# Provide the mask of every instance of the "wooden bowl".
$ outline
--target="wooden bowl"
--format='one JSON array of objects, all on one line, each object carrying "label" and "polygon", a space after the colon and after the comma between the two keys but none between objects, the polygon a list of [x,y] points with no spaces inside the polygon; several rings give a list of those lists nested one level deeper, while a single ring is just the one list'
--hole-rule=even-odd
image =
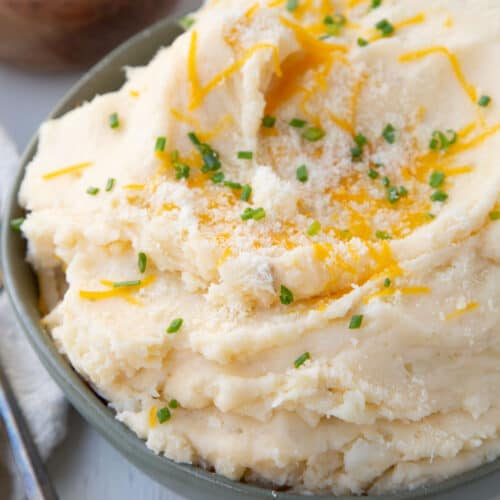
[{"label": "wooden bowl", "polygon": [[151,23],[165,16],[177,0],[0,0],[0,60],[25,68],[50,71],[88,67],[121,42]]}]

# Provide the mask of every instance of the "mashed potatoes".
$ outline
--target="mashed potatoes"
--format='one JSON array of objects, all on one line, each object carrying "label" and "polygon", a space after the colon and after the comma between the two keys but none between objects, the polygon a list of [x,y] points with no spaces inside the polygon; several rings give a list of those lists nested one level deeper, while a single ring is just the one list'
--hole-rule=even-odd
[{"label": "mashed potatoes", "polygon": [[492,0],[384,1],[380,3],[356,0],[332,3],[324,0],[272,1],[212,0],[194,15],[191,28],[143,68],[128,68],[126,83],[119,91],[101,96],[42,127],[37,155],[28,168],[19,198],[29,214],[22,229],[29,242],[29,259],[39,274],[47,313],[44,323],[71,364],[107,398],[118,416],[154,450],[174,460],[208,466],[229,477],[308,492],[376,493],[409,488],[448,477],[500,455],[500,96],[500,4]]}]

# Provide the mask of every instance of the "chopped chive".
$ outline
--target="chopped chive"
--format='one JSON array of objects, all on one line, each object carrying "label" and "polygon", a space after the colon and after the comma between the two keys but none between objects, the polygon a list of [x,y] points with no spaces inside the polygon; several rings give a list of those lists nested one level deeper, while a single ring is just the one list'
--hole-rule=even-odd
[{"label": "chopped chive", "polygon": [[384,187],[389,187],[390,185],[390,179],[386,176],[385,175],[382,179],[382,183]]},{"label": "chopped chive", "polygon": [[284,305],[288,305],[292,303],[294,299],[293,293],[289,289],[282,285],[281,284],[280,291],[280,302]]},{"label": "chopped chive", "polygon": [[173,163],[175,163],[179,161],[179,152],[177,149],[173,149],[170,154],[170,158]]},{"label": "chopped chive", "polygon": [[435,219],[436,216],[433,214],[429,212],[429,213],[424,214],[424,219],[428,221]]},{"label": "chopped chive", "polygon": [[434,188],[439,188],[443,183],[445,179],[445,175],[443,172],[439,171],[433,171],[429,178],[429,185]]},{"label": "chopped chive", "polygon": [[195,146],[200,146],[201,144],[200,140],[198,138],[194,132],[189,132],[188,135],[188,137]]},{"label": "chopped chive", "polygon": [[390,234],[388,232],[380,230],[377,230],[375,234],[376,238],[379,239],[383,240],[387,240],[392,238]]},{"label": "chopped chive", "polygon": [[180,406],[177,400],[175,399],[171,399],[168,404],[169,408],[172,409],[176,409]]},{"label": "chopped chive", "polygon": [[305,352],[297,358],[294,362],[295,369],[296,368],[298,368],[306,362],[306,361],[311,359],[310,354],[309,352]]},{"label": "chopped chive", "polygon": [[253,219],[257,221],[263,219],[266,215],[265,209],[261,207],[254,210]]},{"label": "chopped chive", "polygon": [[241,197],[241,200],[245,201],[249,201],[252,191],[252,187],[249,185],[244,185],[242,189]]},{"label": "chopped chive", "polygon": [[298,0],[287,0],[286,7],[286,9],[290,12],[292,12],[298,8],[299,2]]},{"label": "chopped chive", "polygon": [[309,141],[313,142],[317,141],[321,139],[325,136],[325,131],[319,128],[315,127],[308,127],[301,134],[303,138]]},{"label": "chopped chive", "polygon": [[106,183],[105,187],[105,191],[108,192],[112,190],[114,186],[115,182],[115,179],[113,178],[109,178]]},{"label": "chopped chive", "polygon": [[384,164],[380,162],[375,162],[374,165],[376,169],[377,167],[377,169],[385,166],[384,165]]},{"label": "chopped chive", "polygon": [[306,165],[300,165],[296,170],[296,176],[297,180],[303,183],[305,183],[308,179],[308,171]]},{"label": "chopped chive", "polygon": [[404,186],[400,186],[399,191],[399,196],[402,197],[406,197],[408,195],[408,191],[406,187]]},{"label": "chopped chive", "polygon": [[119,118],[117,112],[113,113],[109,116],[109,126],[114,129],[119,127],[120,123]]},{"label": "chopped chive", "polygon": [[349,325],[349,329],[359,329],[361,326],[363,319],[363,315],[353,315],[350,321]]},{"label": "chopped chive", "polygon": [[171,419],[171,413],[168,407],[163,407],[156,412],[157,419],[160,424],[162,424]]},{"label": "chopped chive", "polygon": [[181,163],[174,163],[174,168],[176,172],[176,179],[189,178],[190,172],[190,168],[188,165]]},{"label": "chopped chive", "polygon": [[385,127],[382,133],[383,138],[390,144],[394,144],[395,140],[395,133],[396,131],[393,125],[389,123]]},{"label": "chopped chive", "polygon": [[432,132],[431,141],[430,139],[429,145],[430,149],[434,150],[445,151],[452,145],[457,141],[457,134],[453,130],[449,129],[445,133],[441,131],[436,130]]},{"label": "chopped chive", "polygon": [[394,26],[386,19],[384,19],[376,23],[375,28],[380,31],[380,32],[383,37],[387,37],[393,34],[394,32]]},{"label": "chopped chive", "polygon": [[292,118],[294,119],[290,120],[289,125],[296,128],[303,128],[306,124],[307,122],[304,120],[296,118]]},{"label": "chopped chive", "polygon": [[251,160],[253,157],[253,152],[251,151],[239,151],[237,154],[237,158],[240,159],[246,159]]},{"label": "chopped chive", "polygon": [[352,161],[358,162],[361,161],[362,157],[363,149],[359,146],[357,145],[351,148],[351,155]]},{"label": "chopped chive", "polygon": [[141,284],[141,280],[129,280],[131,281],[113,282],[112,287],[115,288],[128,287],[137,286]]},{"label": "chopped chive", "polygon": [[266,115],[262,118],[262,122],[261,123],[263,127],[268,128],[273,128],[275,124],[276,120],[276,118],[272,116],[268,115]]},{"label": "chopped chive", "polygon": [[211,178],[211,179],[213,183],[220,183],[224,180],[225,176],[226,175],[222,172],[216,172]]},{"label": "chopped chive", "polygon": [[354,142],[360,147],[362,148],[367,142],[367,139],[363,134],[359,133],[354,137]]},{"label": "chopped chive", "polygon": [[392,204],[396,203],[400,198],[400,194],[397,188],[393,186],[389,186],[387,190],[387,197],[388,201]]},{"label": "chopped chive", "polygon": [[183,319],[181,318],[176,318],[171,321],[171,322],[166,331],[166,333],[171,334],[169,333],[174,333],[178,332],[181,327],[183,323]]},{"label": "chopped chive", "polygon": [[87,188],[86,193],[93,196],[97,195],[99,191],[99,188],[91,186],[92,187]]},{"label": "chopped chive", "polygon": [[264,208],[260,207],[261,208],[254,209],[248,206],[240,216],[241,219],[245,221],[248,220],[252,219],[257,221],[263,219],[266,215]]},{"label": "chopped chive", "polygon": [[391,279],[389,278],[385,278],[384,283],[383,281],[383,285],[385,288],[389,288],[391,285]]},{"label": "chopped chive", "polygon": [[143,252],[139,252],[138,257],[138,267],[140,272],[143,273],[145,272],[147,265],[147,257],[145,253]]},{"label": "chopped chive", "polygon": [[357,39],[357,45],[360,47],[364,47],[370,44],[369,43],[366,39],[360,37],[360,38]]},{"label": "chopped chive", "polygon": [[165,149],[166,141],[166,137],[164,137],[160,136],[162,137],[157,137],[155,144],[155,151],[163,152]]},{"label": "chopped chive", "polygon": [[489,216],[490,220],[495,221],[500,220],[500,210],[495,210],[490,212],[489,211]]},{"label": "chopped chive", "polygon": [[432,193],[431,197],[430,197],[432,201],[437,202],[443,202],[447,200],[448,196],[449,195],[441,190],[436,190],[436,191]]},{"label": "chopped chive", "polygon": [[12,230],[16,232],[20,232],[22,224],[25,222],[25,218],[21,217],[20,218],[16,218],[11,220],[10,222],[10,226]]},{"label": "chopped chive", "polygon": [[368,172],[368,176],[372,179],[377,179],[379,175],[379,174],[376,170],[372,169],[369,169]]},{"label": "chopped chive", "polygon": [[478,101],[478,105],[482,107],[486,107],[490,104],[491,100],[491,97],[486,95],[482,95],[479,99]]},{"label": "chopped chive", "polygon": [[372,0],[370,8],[373,9],[380,7],[381,3],[382,5],[382,0]]},{"label": "chopped chive", "polygon": [[242,189],[243,186],[239,183],[230,181],[224,181],[224,186],[233,189],[237,190],[238,189]]},{"label": "chopped chive", "polygon": [[307,230],[307,234],[310,236],[315,236],[320,231],[321,227],[321,225],[319,221],[315,220],[310,225]]},{"label": "chopped chive", "polygon": [[195,19],[188,15],[186,15],[179,19],[178,23],[183,29],[187,31],[195,22]]}]

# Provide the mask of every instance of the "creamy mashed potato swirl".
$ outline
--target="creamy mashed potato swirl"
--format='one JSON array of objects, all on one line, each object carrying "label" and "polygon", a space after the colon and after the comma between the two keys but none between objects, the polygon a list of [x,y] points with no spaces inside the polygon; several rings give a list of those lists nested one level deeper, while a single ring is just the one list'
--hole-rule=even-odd
[{"label": "creamy mashed potato swirl", "polygon": [[191,28],[143,68],[128,68],[126,85],[43,125],[37,155],[28,167],[19,197],[28,214],[22,229],[29,243],[28,258],[40,276],[45,323],[60,350],[109,402],[118,415],[151,449],[172,459],[210,467],[230,478],[318,493],[377,493],[414,487],[451,476],[500,455],[500,166],[500,4],[490,0],[350,1],[301,0],[297,2],[213,0],[194,15]]}]

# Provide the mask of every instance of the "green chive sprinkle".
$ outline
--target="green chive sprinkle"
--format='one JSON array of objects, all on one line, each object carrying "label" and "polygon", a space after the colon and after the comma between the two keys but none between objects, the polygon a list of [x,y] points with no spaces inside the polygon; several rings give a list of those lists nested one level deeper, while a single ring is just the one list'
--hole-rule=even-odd
[{"label": "green chive sprinkle", "polygon": [[155,145],[155,151],[163,152],[165,149],[166,141],[166,137],[157,137]]},{"label": "green chive sprinkle", "polygon": [[321,225],[319,221],[315,220],[310,225],[307,230],[307,234],[310,236],[315,236],[320,231],[321,227]]},{"label": "green chive sprinkle", "polygon": [[379,239],[384,240],[388,240],[392,238],[390,234],[388,232],[380,230],[377,230],[375,234],[376,238]]},{"label": "green chive sprinkle", "polygon": [[382,135],[386,141],[390,144],[394,144],[396,137],[395,139],[395,134],[396,130],[392,124],[387,124],[384,129],[382,133]]},{"label": "green chive sprinkle", "polygon": [[178,332],[181,327],[183,323],[183,319],[181,318],[176,318],[172,320],[166,331],[169,334]]},{"label": "green chive sprinkle", "polygon": [[352,161],[358,162],[361,161],[362,157],[363,149],[359,146],[357,145],[351,148],[351,155]]},{"label": "green chive sprinkle", "polygon": [[482,107],[486,107],[490,104],[491,100],[491,97],[486,95],[482,95],[479,99],[478,101],[478,105]]},{"label": "green chive sprinkle", "polygon": [[250,208],[252,207],[247,207],[244,211],[240,216],[241,219],[245,221],[248,220],[252,219],[257,221],[263,219],[266,215],[265,209],[261,207],[256,209]]},{"label": "green chive sprinkle", "polygon": [[25,218],[21,217],[20,218],[16,218],[11,220],[10,222],[10,226],[12,230],[16,232],[20,232],[21,231],[21,227],[25,220]]},{"label": "green chive sprinkle", "polygon": [[429,178],[429,185],[434,188],[439,188],[443,183],[445,179],[445,175],[443,172],[439,171],[433,171]]},{"label": "green chive sprinkle", "polygon": [[195,146],[200,146],[201,144],[200,140],[198,138],[194,132],[189,132],[188,135],[188,137]]},{"label": "green chive sprinkle", "polygon": [[382,179],[382,183],[384,187],[388,187],[390,184],[390,179],[386,176],[385,175]]},{"label": "green chive sprinkle", "polygon": [[241,200],[245,201],[249,201],[252,191],[252,187],[249,185],[244,185],[242,189],[241,197]]},{"label": "green chive sprinkle", "polygon": [[195,19],[188,15],[186,15],[179,19],[178,23],[183,29],[187,31],[195,22]]},{"label": "green chive sprinkle", "polygon": [[115,179],[113,178],[109,178],[106,183],[105,187],[105,191],[108,192],[112,190],[114,186],[115,182]]},{"label": "green chive sprinkle", "polygon": [[298,0],[287,0],[286,9],[290,12],[292,12],[297,9],[297,8],[299,4]]},{"label": "green chive sprinkle", "polygon": [[168,407],[164,407],[156,411],[156,413],[157,419],[160,424],[162,424],[171,419],[171,413]]},{"label": "green chive sprinkle", "polygon": [[399,192],[400,197],[406,197],[408,195],[408,191],[406,187],[400,185]]},{"label": "green chive sprinkle", "polygon": [[379,175],[379,174],[376,170],[372,169],[369,169],[368,172],[368,176],[372,179],[377,179]]},{"label": "green chive sprinkle", "polygon": [[311,359],[310,354],[309,352],[305,352],[295,360],[294,363],[295,368],[298,368],[306,362],[306,361]]},{"label": "green chive sprinkle", "polygon": [[325,131],[319,128],[313,127],[308,127],[301,134],[303,138],[309,141],[313,142],[317,141],[321,139],[325,136]]},{"label": "green chive sprinkle", "polygon": [[280,291],[280,302],[284,305],[288,305],[292,303],[294,299],[293,293],[289,289],[282,285],[281,284]]},{"label": "green chive sprinkle", "polygon": [[383,37],[387,37],[393,34],[394,32],[394,26],[386,19],[384,19],[375,24],[375,28],[380,31]]},{"label": "green chive sprinkle", "polygon": [[173,163],[175,163],[179,161],[179,152],[177,149],[173,149],[170,154],[170,158]]},{"label": "green chive sprinkle", "polygon": [[93,196],[97,195],[99,191],[99,188],[90,186],[92,187],[87,188],[86,193]]},{"label": "green chive sprinkle", "polygon": [[212,182],[217,183],[221,183],[224,179],[225,176],[223,172],[216,172],[211,178]]},{"label": "green chive sprinkle", "polygon": [[190,168],[188,165],[181,163],[174,163],[174,168],[176,172],[176,179],[188,178],[190,174]]},{"label": "green chive sprinkle", "polygon": [[363,315],[353,315],[350,321],[349,325],[349,329],[359,329],[361,326],[363,319]]},{"label": "green chive sprinkle", "polygon": [[239,183],[230,181],[224,181],[224,186],[233,189],[237,190],[238,189],[242,189],[243,186]]},{"label": "green chive sprinkle", "polygon": [[383,285],[385,288],[389,288],[391,285],[391,279],[389,278],[385,278],[384,283],[383,281]]},{"label": "green chive sprinkle", "polygon": [[304,120],[296,118],[293,118],[289,123],[290,126],[297,128],[303,128],[306,124],[307,122]]},{"label": "green chive sprinkle", "polygon": [[176,409],[180,406],[177,400],[175,399],[171,399],[168,404],[169,408],[172,409]]},{"label": "green chive sprinkle", "polygon": [[116,113],[112,113],[109,117],[109,126],[114,129],[119,127],[120,124],[118,114]]},{"label": "green chive sprinkle", "polygon": [[382,5],[382,0],[372,0],[370,9],[374,9],[380,7],[381,3]]},{"label": "green chive sprinkle", "polygon": [[363,147],[367,142],[367,139],[363,134],[359,133],[354,137],[354,141],[359,147]]},{"label": "green chive sprinkle", "polygon": [[237,158],[240,159],[246,159],[251,160],[253,157],[253,152],[251,151],[239,151],[237,154]]},{"label": "green chive sprinkle", "polygon": [[306,165],[300,165],[296,170],[296,176],[297,180],[303,183],[305,183],[308,179],[308,173]]},{"label": "green chive sprinkle", "polygon": [[499,210],[496,210],[489,212],[489,216],[490,220],[495,221],[500,220],[500,212]]},{"label": "green chive sprinkle", "polygon": [[138,257],[138,267],[140,272],[143,273],[145,272],[147,265],[147,257],[145,253],[141,252],[139,252]]},{"label": "green chive sprinkle", "polygon": [[429,144],[430,149],[438,151],[445,151],[452,145],[457,141],[457,134],[453,130],[449,129],[445,132],[434,130]]},{"label": "green chive sprinkle", "polygon": [[112,284],[113,288],[129,287],[141,285],[141,280],[131,280],[129,281],[115,282]]},{"label": "green chive sprinkle", "polygon": [[268,115],[267,115],[262,118],[262,122],[261,123],[263,127],[268,128],[273,128],[275,124],[276,120],[276,118],[272,116]]},{"label": "green chive sprinkle", "polygon": [[436,191],[432,193],[431,197],[430,197],[432,201],[437,202],[444,202],[447,200],[448,196],[448,194],[440,190],[436,190]]},{"label": "green chive sprinkle", "polygon": [[366,39],[360,37],[360,38],[357,39],[357,43],[359,47],[364,47],[370,44],[369,43]]},{"label": "green chive sprinkle", "polygon": [[396,203],[400,198],[400,194],[397,188],[393,186],[389,186],[387,190],[387,197],[388,201],[392,204]]}]

